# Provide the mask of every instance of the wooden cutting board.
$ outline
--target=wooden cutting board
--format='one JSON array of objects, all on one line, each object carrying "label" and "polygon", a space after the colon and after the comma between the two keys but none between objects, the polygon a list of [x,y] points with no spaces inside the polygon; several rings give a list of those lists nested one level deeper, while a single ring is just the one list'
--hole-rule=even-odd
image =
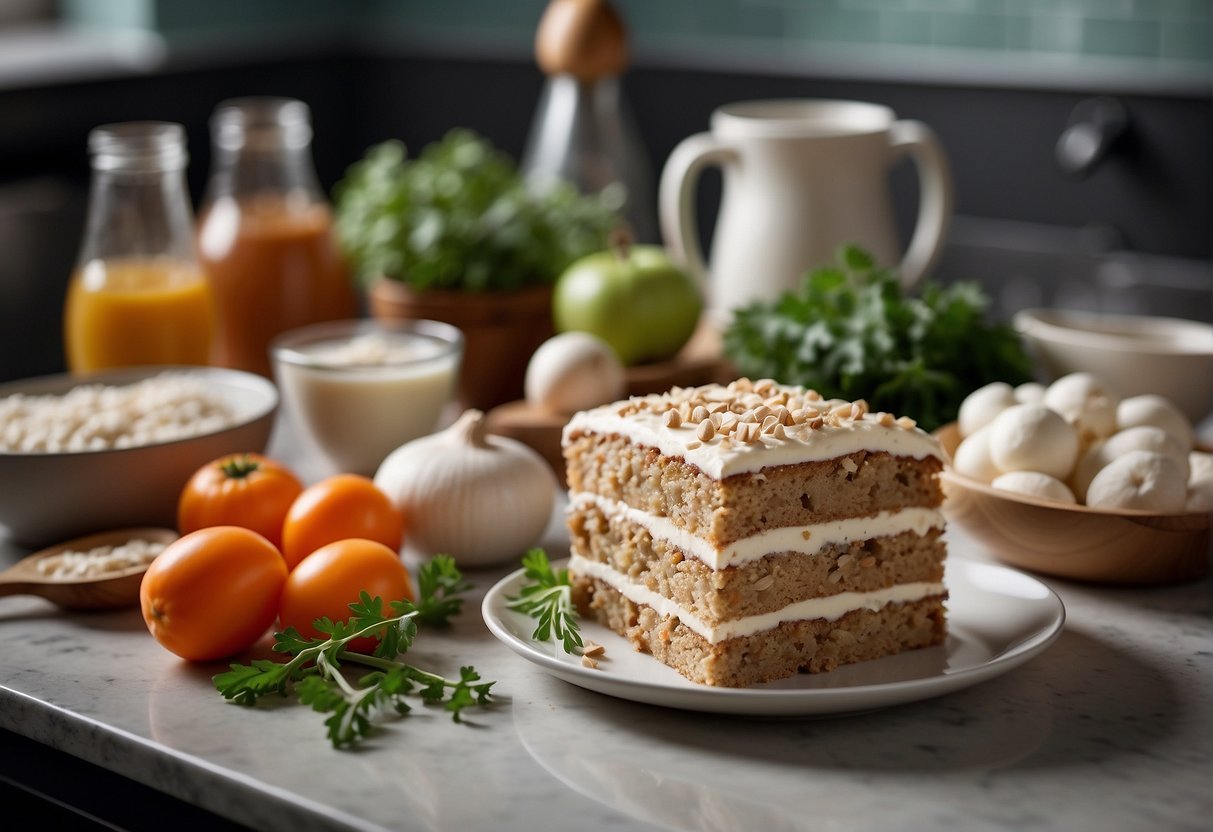
[{"label": "wooden cutting board", "polygon": [[[713,382],[726,383],[736,377],[731,365],[721,354],[719,331],[704,321],[680,354],[670,360],[627,368],[627,396],[638,396],[664,392],[675,386],[696,386]],[[564,484],[564,463],[561,453],[561,431],[573,414],[554,412],[531,405],[523,399],[501,405],[489,411],[486,417],[488,432],[517,439],[535,450],[548,461],[560,483]]]}]

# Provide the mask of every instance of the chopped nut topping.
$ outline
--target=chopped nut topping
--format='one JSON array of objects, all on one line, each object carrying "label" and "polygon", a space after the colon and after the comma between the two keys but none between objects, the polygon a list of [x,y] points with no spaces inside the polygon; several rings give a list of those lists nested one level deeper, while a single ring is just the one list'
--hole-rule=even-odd
[{"label": "chopped nut topping", "polygon": [[685,444],[685,448],[688,450],[694,450],[702,447],[702,443],[698,441],[690,441]]},{"label": "chopped nut topping", "polygon": [[698,439],[705,442],[709,441],[716,435],[716,428],[710,419],[705,419],[699,423],[696,433]]},{"label": "chopped nut topping", "polygon": [[808,422],[810,429],[815,430],[819,430],[825,425],[825,421],[822,417],[818,417]]},{"label": "chopped nut topping", "polygon": [[773,430],[775,426],[780,425],[779,419],[773,415],[768,415],[762,422],[761,428],[764,433],[769,433]]},{"label": "chopped nut topping", "polygon": [[879,412],[876,417],[879,424],[884,427],[892,427],[895,422],[894,417],[889,412]]},{"label": "chopped nut topping", "polygon": [[783,424],[779,423],[774,426],[771,432],[772,437],[778,440],[787,440],[787,433]]},{"label": "chopped nut topping", "polygon": [[707,409],[703,405],[698,405],[691,411],[691,422],[699,423],[708,418],[709,414]]},{"label": "chopped nut topping", "polygon": [[665,412],[663,419],[663,423],[667,428],[676,429],[681,427],[682,420],[681,416],[677,410],[672,409]]},{"label": "chopped nut topping", "polygon": [[910,430],[916,427],[916,421],[912,418],[904,416],[896,419],[896,425],[901,428],[906,430]]},{"label": "chopped nut topping", "polygon": [[595,669],[598,667],[598,663],[595,659],[588,656],[583,655],[581,663],[584,666],[591,669]]},{"label": "chopped nut topping", "polygon": [[765,421],[772,413],[772,409],[764,404],[757,407],[753,410],[754,421],[761,423]]},{"label": "chopped nut topping", "polygon": [[593,657],[605,653],[605,647],[591,640],[586,640],[583,647],[582,654],[584,656]]}]

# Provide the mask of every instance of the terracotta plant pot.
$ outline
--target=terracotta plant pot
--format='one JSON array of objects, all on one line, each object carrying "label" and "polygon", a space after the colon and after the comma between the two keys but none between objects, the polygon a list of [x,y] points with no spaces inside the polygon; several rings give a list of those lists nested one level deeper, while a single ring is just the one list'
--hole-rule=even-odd
[{"label": "terracotta plant pot", "polygon": [[553,334],[551,314],[551,287],[545,286],[506,292],[469,293],[449,290],[414,291],[399,281],[382,278],[371,284],[368,294],[370,315],[381,320],[424,319],[440,321],[457,327],[464,333],[466,343],[459,386],[460,401],[464,408],[474,407],[485,410],[522,397],[526,368],[530,358],[539,345]]}]

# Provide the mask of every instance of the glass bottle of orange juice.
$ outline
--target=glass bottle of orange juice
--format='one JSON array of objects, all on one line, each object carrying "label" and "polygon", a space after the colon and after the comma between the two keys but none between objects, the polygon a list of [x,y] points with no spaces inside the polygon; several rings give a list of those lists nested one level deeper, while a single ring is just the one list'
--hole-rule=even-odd
[{"label": "glass bottle of orange juice", "polygon": [[312,323],[353,317],[358,313],[356,293],[333,231],[330,206],[318,183],[311,156],[312,127],[308,105],[294,98],[252,97],[220,102],[212,118],[213,168],[200,212],[198,239],[200,257],[213,291],[217,314],[217,333],[213,358],[218,365],[272,375],[268,343],[281,332]]},{"label": "glass bottle of orange juice", "polygon": [[209,363],[214,314],[210,291],[195,254],[193,218],[183,171],[188,161],[183,127],[166,122],[132,122],[96,127],[89,135],[92,176],[86,226],[75,273],[69,283],[63,324],[69,370],[80,372],[135,365]]}]

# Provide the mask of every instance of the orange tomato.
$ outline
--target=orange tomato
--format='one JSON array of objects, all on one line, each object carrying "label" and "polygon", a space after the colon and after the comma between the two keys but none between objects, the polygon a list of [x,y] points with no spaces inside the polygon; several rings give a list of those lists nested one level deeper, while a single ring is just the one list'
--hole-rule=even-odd
[{"label": "orange tomato", "polygon": [[[407,570],[396,551],[378,542],[365,539],[344,539],[321,547],[304,558],[290,573],[283,588],[279,609],[279,620],[282,628],[294,627],[305,637],[321,636],[311,625],[314,620],[325,616],[335,621],[348,619],[351,615],[349,604],[358,600],[362,591],[383,599],[385,612],[389,612],[388,601],[414,598],[412,585]],[[353,640],[346,648],[360,652],[372,652],[378,641],[372,637]]]},{"label": "orange tomato", "polygon": [[289,568],[293,569],[307,556],[329,543],[350,538],[362,538],[376,541],[395,551],[399,550],[403,540],[403,518],[401,513],[369,477],[352,474],[339,474],[320,481],[304,490],[291,505],[283,524],[282,551]]},{"label": "orange tomato", "polygon": [[234,526],[214,526],[190,533],[173,542],[153,561],[142,579],[140,590],[141,609],[150,632],[162,646],[181,657],[193,661],[209,661],[233,655],[255,643],[273,623],[287,574],[286,564],[276,547],[262,536],[246,528]]},{"label": "orange tomato", "polygon": [[193,474],[181,493],[178,504],[178,529],[183,535],[206,527],[221,525],[242,526],[260,534],[281,549],[283,524],[290,506],[303,490],[303,484],[294,473],[281,463],[255,453],[243,453],[224,456],[205,465]]}]

